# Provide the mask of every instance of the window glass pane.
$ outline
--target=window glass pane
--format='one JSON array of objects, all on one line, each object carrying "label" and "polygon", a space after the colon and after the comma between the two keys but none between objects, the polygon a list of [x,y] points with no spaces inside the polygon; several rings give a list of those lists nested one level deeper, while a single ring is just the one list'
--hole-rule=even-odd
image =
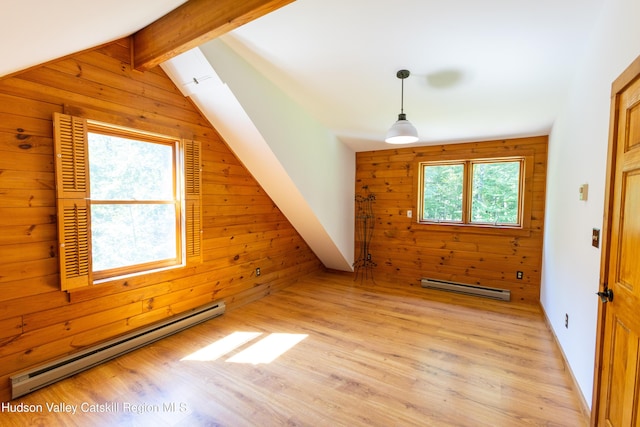
[{"label": "window glass pane", "polygon": [[176,258],[176,229],[175,206],[171,204],[95,204],[91,206],[92,258],[94,271],[100,271],[132,265]]},{"label": "window glass pane", "polygon": [[173,161],[173,151],[172,146],[156,143],[138,141],[108,135],[89,133],[89,151],[91,198],[95,200],[172,200],[174,188]]},{"label": "window glass pane", "polygon": [[449,222],[461,222],[463,217],[462,212],[464,164],[451,164],[449,165],[425,165],[423,171],[423,205],[422,220],[428,221]]},{"label": "window glass pane", "polygon": [[471,222],[493,224],[519,224],[519,203],[520,161],[511,161],[509,162],[481,163],[473,164],[471,216]]}]

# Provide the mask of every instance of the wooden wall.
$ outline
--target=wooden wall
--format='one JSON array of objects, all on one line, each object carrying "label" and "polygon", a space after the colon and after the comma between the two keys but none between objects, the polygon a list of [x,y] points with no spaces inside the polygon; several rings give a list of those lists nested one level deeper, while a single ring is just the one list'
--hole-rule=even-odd
[{"label": "wooden wall", "polygon": [[[131,70],[129,40],[125,39],[91,51],[84,52],[0,80],[0,401],[10,399],[8,375],[214,300],[225,300],[229,308],[254,300],[321,268],[320,262],[270,199],[199,112],[159,68],[143,73]],[[202,143],[203,181],[203,263],[182,268],[99,285],[69,293],[59,291],[54,184],[52,116],[55,111],[178,137],[196,139]],[[260,267],[263,275],[255,277],[255,267]]]},{"label": "wooden wall", "polygon": [[[362,189],[365,185],[377,197],[373,206],[376,219],[371,245],[372,260],[378,265],[373,271],[374,277],[395,280],[401,283],[418,286],[422,277],[509,289],[512,293],[512,299],[538,303],[541,275],[547,148],[547,137],[541,137],[459,144],[396,149],[356,153],[356,193],[365,194]],[[475,233],[461,227],[440,226],[438,230],[417,223],[417,162],[422,161],[481,155],[488,157],[513,155],[516,150],[532,151],[534,156],[534,174],[529,187],[532,191],[532,216],[530,233],[515,234],[505,230],[495,234]],[[523,271],[524,277],[520,280],[516,279],[516,271]],[[407,210],[413,210],[413,218],[407,218]]]}]

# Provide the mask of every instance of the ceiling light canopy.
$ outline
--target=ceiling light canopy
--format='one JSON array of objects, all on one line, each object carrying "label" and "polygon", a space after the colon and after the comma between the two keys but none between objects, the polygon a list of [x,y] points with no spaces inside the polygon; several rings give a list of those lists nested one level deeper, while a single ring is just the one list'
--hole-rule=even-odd
[{"label": "ceiling light canopy", "polygon": [[403,95],[404,79],[408,77],[411,73],[407,70],[399,70],[396,75],[401,81],[401,111],[398,117],[398,119],[389,130],[384,141],[391,144],[403,144],[412,143],[418,141],[418,134],[416,128],[407,120],[403,110]]}]

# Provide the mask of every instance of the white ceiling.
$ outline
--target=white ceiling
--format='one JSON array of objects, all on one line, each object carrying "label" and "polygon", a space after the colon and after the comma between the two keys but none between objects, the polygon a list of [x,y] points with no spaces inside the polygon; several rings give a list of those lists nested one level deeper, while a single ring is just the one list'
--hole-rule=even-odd
[{"label": "white ceiling", "polygon": [[418,130],[421,143],[435,143],[545,134],[549,131],[602,4],[602,0],[298,0],[273,13],[240,28],[222,38],[239,51],[257,68],[279,85],[293,98],[357,151],[389,148],[382,140],[399,113],[401,85],[395,73],[404,67],[413,73],[405,82],[405,113]]},{"label": "white ceiling", "polygon": [[[390,148],[382,141],[387,130],[397,118],[400,107],[400,82],[395,71],[406,67],[412,74],[405,82],[405,113],[418,130],[421,144],[440,143],[547,134],[551,127],[604,0],[298,0],[221,38],[355,151]],[[58,0],[51,2],[36,0],[5,0],[0,18],[1,55],[0,76],[58,57],[129,35],[181,4],[184,0],[116,0],[89,2],[85,0]]]}]

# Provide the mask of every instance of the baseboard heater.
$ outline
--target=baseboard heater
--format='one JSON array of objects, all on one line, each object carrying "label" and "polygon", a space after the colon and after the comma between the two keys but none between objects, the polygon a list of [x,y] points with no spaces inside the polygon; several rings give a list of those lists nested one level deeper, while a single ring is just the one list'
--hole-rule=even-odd
[{"label": "baseboard heater", "polygon": [[493,288],[466,284],[440,280],[427,278],[423,278],[420,285],[424,288],[428,288],[459,293],[469,295],[479,296],[499,300],[510,301],[510,291],[505,289]]},{"label": "baseboard heater", "polygon": [[19,397],[107,361],[195,325],[223,314],[226,308],[224,302],[215,302],[183,313],[117,338],[86,349],[50,363],[33,368],[10,377],[12,390],[12,399]]}]

